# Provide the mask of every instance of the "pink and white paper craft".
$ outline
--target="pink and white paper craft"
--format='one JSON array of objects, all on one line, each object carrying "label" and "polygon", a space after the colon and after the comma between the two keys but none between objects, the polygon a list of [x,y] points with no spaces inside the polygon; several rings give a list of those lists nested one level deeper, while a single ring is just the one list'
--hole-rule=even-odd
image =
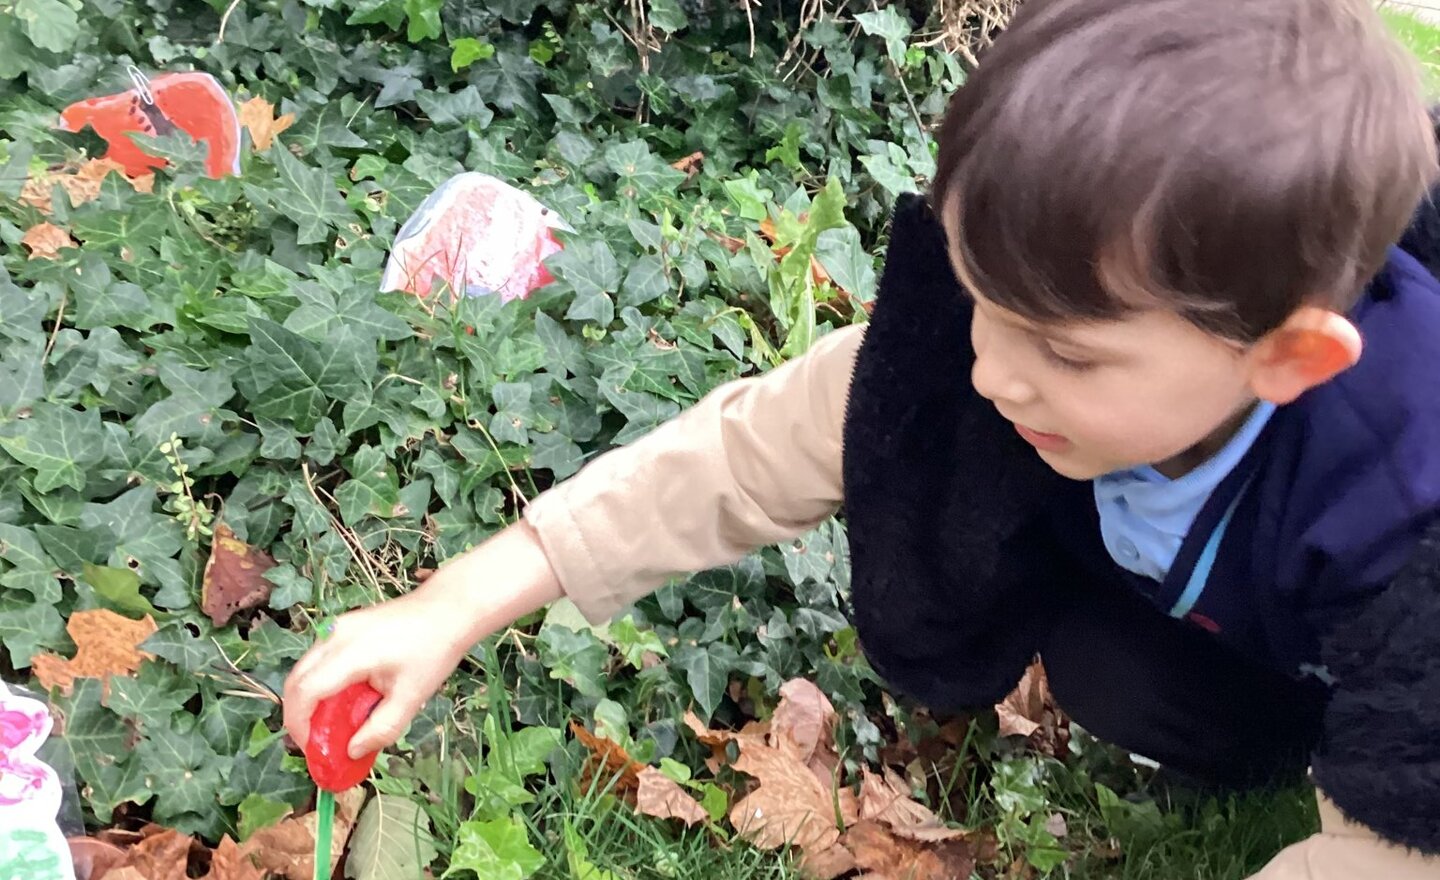
[{"label": "pink and white paper craft", "polygon": [[555,230],[573,231],[560,217],[529,194],[490,175],[468,171],[451,178],[428,196],[399,230],[382,278],[381,291],[404,291],[424,298],[433,294],[438,284],[448,285],[453,299],[463,296],[497,295],[504,301],[527,297],[533,290],[554,280],[542,261],[563,249],[554,235]]},{"label": "pink and white paper craft", "polygon": [[56,821],[61,806],[62,788],[56,772],[36,756],[54,726],[47,706],[40,701],[13,693],[0,681],[0,877],[33,880],[74,880],[75,875],[68,844]]}]

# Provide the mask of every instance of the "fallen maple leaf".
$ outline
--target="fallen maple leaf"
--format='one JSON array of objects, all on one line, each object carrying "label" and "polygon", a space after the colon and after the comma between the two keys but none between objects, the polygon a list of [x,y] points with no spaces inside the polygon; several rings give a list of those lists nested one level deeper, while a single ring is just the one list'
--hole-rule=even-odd
[{"label": "fallen maple leaf", "polygon": [[582,773],[581,784],[588,788],[597,777],[605,784],[614,779],[614,791],[619,794],[636,792],[639,788],[641,772],[648,766],[636,761],[618,744],[607,738],[598,736],[572,720],[570,727],[575,737],[591,754]]},{"label": "fallen maple leaf", "polygon": [[78,245],[65,229],[49,222],[41,222],[27,230],[21,239],[21,243],[30,249],[30,259],[56,259],[62,249],[77,247]]},{"label": "fallen maple leaf", "polygon": [[876,821],[863,820],[845,833],[845,847],[853,854],[857,866],[868,873],[861,875],[869,880],[952,880],[971,876],[977,861],[977,845],[969,839],[958,839],[926,844],[897,836],[893,830]]},{"label": "fallen maple leaf", "polygon": [[276,136],[290,127],[295,121],[294,113],[288,113],[277,118],[274,114],[274,105],[262,98],[257,96],[239,105],[238,115],[241,125],[250,131],[254,149],[261,152],[269,150]]},{"label": "fallen maple leaf", "polygon": [[46,689],[58,688],[62,693],[69,694],[76,678],[97,678],[102,680],[102,693],[108,696],[109,677],[117,675],[128,676],[137,671],[142,661],[153,657],[137,648],[158,629],[149,614],[140,620],[132,620],[107,609],[93,609],[73,612],[65,628],[77,647],[74,658],[67,659],[51,653],[39,653],[31,658],[32,673]]},{"label": "fallen maple leaf", "polygon": [[78,836],[68,838],[67,843],[77,878],[101,878],[112,868],[122,863],[125,858],[125,851],[114,844],[94,837]]},{"label": "fallen maple leaf", "polygon": [[[254,859],[263,870],[291,880],[313,880],[315,869],[314,849],[319,817],[314,811],[298,817],[292,817],[258,830],[238,849],[241,854]],[[365,789],[359,785],[335,796],[335,815],[332,833],[331,864],[332,871],[338,861],[355,823],[365,798]]]},{"label": "fallen maple leaf", "polygon": [[237,611],[258,607],[268,601],[273,585],[263,575],[277,564],[270,555],[239,540],[224,523],[216,525],[210,556],[204,568],[201,604],[201,610],[210,617],[216,627],[225,626]]},{"label": "fallen maple leaf", "polygon": [[712,752],[711,757],[705,760],[712,773],[718,773],[721,766],[729,760],[726,751],[727,743],[734,742],[740,744],[748,742],[763,744],[769,731],[769,723],[754,721],[747,723],[739,732],[708,729],[693,712],[687,711],[683,717],[683,722],[694,733],[701,744],[709,746]]},{"label": "fallen maple leaf", "polygon": [[655,768],[646,766],[638,775],[638,788],[636,794],[636,808],[639,813],[656,818],[665,819],[671,818],[678,819],[688,826],[708,822],[709,816],[703,806],[677,783]]},{"label": "fallen maple leaf", "polygon": [[877,775],[862,767],[861,793],[859,799],[859,820],[864,821],[878,821],[890,827],[895,833],[908,839],[934,842],[961,836],[963,831],[945,826],[936,814],[927,807],[913,799],[904,780],[890,768],[885,767],[882,776]]},{"label": "fallen maple leaf", "polygon": [[813,683],[804,679],[794,679],[785,683],[780,690],[781,700],[771,718],[772,744],[790,751],[801,761],[808,763],[820,748],[833,745],[832,731],[836,716],[833,706],[823,692]]},{"label": "fallen maple leaf", "polygon": [[239,846],[226,834],[212,854],[210,869],[203,880],[264,880],[265,872],[252,860],[252,856]]},{"label": "fallen maple leaf", "polygon": [[191,838],[173,829],[160,829],[157,825],[152,833],[126,851],[122,862],[102,875],[105,880],[186,880],[190,849],[193,842]]},{"label": "fallen maple leaf", "polygon": [[1029,738],[1036,749],[1053,757],[1063,756],[1068,750],[1069,733],[1067,719],[1055,703],[1043,666],[1037,659],[1027,669],[1016,688],[995,708],[999,722],[999,733],[1003,736],[1017,735]]},{"label": "fallen maple leaf", "polygon": [[857,862],[853,854],[844,846],[839,843],[825,850],[812,853],[804,853],[800,862],[800,868],[802,873],[813,880],[830,880],[850,873],[857,868]]},{"label": "fallen maple leaf", "polygon": [[740,755],[733,765],[734,769],[755,778],[759,785],[734,805],[729,814],[730,822],[741,836],[760,849],[774,849],[789,845],[807,852],[822,852],[837,843],[840,836],[833,798],[808,767],[789,752],[766,745],[748,743],[740,745]]},{"label": "fallen maple leaf", "polygon": [[[69,166],[43,171],[28,178],[21,190],[20,201],[48,216],[52,209],[51,201],[53,189],[57,184],[65,191],[72,206],[82,205],[98,198],[105,177],[113,171],[124,177],[124,166],[112,160],[100,158],[89,160],[78,166]],[[153,174],[129,181],[134,188],[143,192],[150,192],[153,188]]]}]

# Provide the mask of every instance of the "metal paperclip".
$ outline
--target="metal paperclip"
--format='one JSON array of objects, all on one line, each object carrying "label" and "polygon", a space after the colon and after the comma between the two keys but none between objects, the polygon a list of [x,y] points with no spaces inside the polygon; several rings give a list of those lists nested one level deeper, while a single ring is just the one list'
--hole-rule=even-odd
[{"label": "metal paperclip", "polygon": [[154,105],[154,95],[150,88],[150,82],[144,73],[136,66],[130,63],[126,69],[134,87],[146,105]]}]

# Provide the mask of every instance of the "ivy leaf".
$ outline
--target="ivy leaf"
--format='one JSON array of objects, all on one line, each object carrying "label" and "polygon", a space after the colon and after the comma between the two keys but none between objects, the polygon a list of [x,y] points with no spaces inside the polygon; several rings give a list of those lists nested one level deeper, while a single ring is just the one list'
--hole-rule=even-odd
[{"label": "ivy leaf", "polygon": [[452,44],[451,65],[452,71],[457,73],[476,62],[493,57],[496,48],[492,45],[475,38],[467,37],[455,40]]},{"label": "ivy leaf", "polygon": [[605,152],[605,165],[622,179],[621,194],[633,197],[643,192],[661,192],[674,189],[686,180],[686,175],[652,154],[648,145],[643,141],[636,140],[611,145]]},{"label": "ivy leaf", "polygon": [[677,0],[649,0],[648,13],[648,19],[652,25],[668,34],[673,34],[685,28],[689,25],[688,19]]},{"label": "ivy leaf", "polygon": [[116,676],[111,679],[107,706],[123,718],[136,723],[144,731],[169,727],[172,716],[184,711],[185,703],[193,697],[197,690],[194,679],[182,675],[178,671],[156,662],[144,662],[136,676]]},{"label": "ivy leaf", "polygon": [[155,617],[161,616],[152,604],[140,594],[141,577],[129,568],[115,568],[98,566],[91,563],[84,563],[84,581],[93,587],[103,606],[122,613],[133,618],[138,618],[148,615]]},{"label": "ivy leaf", "polygon": [[37,492],[47,493],[62,486],[82,490],[86,487],[87,472],[101,461],[104,453],[99,410],[80,410],[52,404],[40,404],[35,407],[30,418],[0,425],[0,447],[17,461],[36,470],[33,485]]},{"label": "ivy leaf", "polygon": [[461,825],[457,837],[457,845],[451,857],[451,864],[444,877],[459,870],[468,870],[487,880],[527,880],[545,865],[545,858],[530,842],[525,826],[518,817],[511,816],[487,822],[467,821]]},{"label": "ivy leaf", "polygon": [[861,13],[855,16],[856,21],[867,35],[878,36],[884,39],[888,56],[897,68],[903,68],[905,59],[905,41],[913,30],[908,20],[892,6],[887,5],[877,11]]},{"label": "ivy leaf", "polygon": [[708,645],[686,645],[676,650],[672,657],[672,664],[685,673],[687,683],[699,706],[702,720],[710,718],[723,697],[729,682],[729,676],[739,662],[739,654],[729,645],[722,642]]},{"label": "ivy leaf", "polygon": [[172,394],[147,409],[130,427],[136,437],[157,444],[168,438],[172,433],[188,439],[210,431],[220,413],[220,407],[235,394],[230,375],[224,367],[196,371],[169,358],[160,361],[157,368],[161,384]]},{"label": "ivy leaf", "polygon": [[469,85],[455,93],[425,91],[417,95],[417,102],[429,118],[437,125],[472,124],[481,129],[487,127],[494,118],[494,113],[486,106],[478,89],[473,85]]},{"label": "ivy leaf", "polygon": [[303,762],[295,772],[286,768],[287,756],[283,746],[276,741],[254,757],[243,751],[234,758],[232,767],[220,792],[221,803],[238,803],[250,794],[259,794],[267,798],[297,807],[313,794],[314,788],[303,769]]},{"label": "ivy leaf", "polygon": [[0,80],[12,80],[41,65],[31,41],[25,32],[23,23],[17,16],[0,16]]},{"label": "ivy leaf", "polygon": [[564,626],[543,626],[537,640],[541,658],[550,670],[550,678],[568,682],[587,697],[602,698],[606,693],[604,667],[609,655],[607,647],[590,631],[578,632]]},{"label": "ivy leaf", "polygon": [[11,11],[22,23],[29,39],[36,47],[59,53],[68,51],[80,36],[79,23],[76,11],[60,0],[16,0]]},{"label": "ivy leaf", "polygon": [[490,425],[491,434],[499,441],[525,445],[529,443],[528,428],[532,425],[534,418],[534,408],[531,402],[531,386],[526,383],[499,383],[492,390],[496,411]]},{"label": "ivy leaf", "polygon": [[211,640],[191,633],[183,623],[169,623],[160,629],[139,646],[140,650],[164,659],[186,673],[195,674],[207,668],[221,659],[219,651]]},{"label": "ivy leaf", "polygon": [[298,244],[304,245],[327,241],[331,230],[342,228],[344,224],[353,220],[353,215],[338,192],[333,180],[322,170],[305,165],[287,150],[277,150],[271,152],[279,178],[279,185],[269,191],[272,201],[290,219],[298,224],[300,229]]},{"label": "ivy leaf", "polygon": [[860,156],[860,162],[876,181],[891,197],[897,197],[902,194],[919,192],[919,188],[913,176],[907,170],[902,155],[899,159],[889,152],[881,154]]},{"label": "ivy leaf", "polygon": [[292,807],[285,802],[273,800],[263,794],[252,792],[243,799],[238,806],[239,822],[238,829],[239,839],[242,843],[258,830],[276,824],[292,812]]},{"label": "ivy leaf", "polygon": [[392,517],[399,502],[398,476],[381,450],[366,445],[357,452],[350,465],[351,478],[340,485],[336,492],[342,520],[348,525],[354,526],[367,516]]},{"label": "ivy leaf", "polygon": [[[200,730],[213,750],[222,755],[236,755],[235,763],[221,793],[221,804],[233,805],[244,793],[231,791],[236,786],[243,786],[252,780],[248,774],[256,771],[247,764],[250,750],[242,751],[251,741],[254,730],[265,727],[263,722],[271,715],[274,707],[266,701],[245,698],[235,699],[217,699],[212,697],[200,713]],[[262,789],[252,786],[245,791],[258,791]]]},{"label": "ivy leaf", "polygon": [[[91,781],[92,789],[95,781],[108,776],[114,781],[123,778],[112,772],[120,765],[133,762],[130,751],[126,746],[126,731],[116,715],[101,704],[101,681],[94,679],[77,679],[69,696],[60,695],[52,702],[62,721],[65,736],[56,738],[57,747],[84,780]],[[92,790],[87,796],[101,821],[108,821],[111,812],[121,801],[102,792]]]},{"label": "ivy leaf", "polygon": [[586,457],[583,449],[562,431],[534,435],[531,439],[533,454],[531,462],[533,467],[550,470],[557,480],[563,480],[577,473],[585,462]]},{"label": "ivy leaf", "polygon": [[58,648],[66,642],[64,622],[54,605],[8,591],[0,595],[0,639],[9,655],[9,664],[16,669],[28,668],[32,657],[41,650]]},{"label": "ivy leaf", "polygon": [[265,576],[275,587],[270,593],[269,608],[276,610],[286,610],[298,604],[313,602],[315,593],[315,585],[312,580],[302,575],[292,566],[287,564],[278,566],[266,572]]},{"label": "ivy leaf", "polygon": [[420,42],[427,39],[437,39],[442,36],[443,30],[440,15],[443,0],[405,0],[404,8],[408,20],[407,39],[413,43]]},{"label": "ivy leaf", "polygon": [[828,229],[819,234],[814,255],[837,286],[844,290],[861,303],[871,302],[876,295],[878,281],[874,260],[865,250],[858,230],[847,224],[840,228]]},{"label": "ivy leaf", "polygon": [[247,359],[249,370],[244,376],[249,387],[244,390],[253,403],[255,414],[270,418],[291,420],[301,431],[309,431],[328,408],[328,402],[321,386],[326,374],[326,362],[315,345],[297,334],[267,319],[253,317],[250,322],[251,345]]},{"label": "ivy leaf", "polygon": [[195,827],[193,816],[204,816],[217,810],[215,793],[220,787],[231,760],[216,754],[197,730],[192,727],[183,731],[168,726],[149,731],[134,753],[157,793],[156,806],[157,819]]}]

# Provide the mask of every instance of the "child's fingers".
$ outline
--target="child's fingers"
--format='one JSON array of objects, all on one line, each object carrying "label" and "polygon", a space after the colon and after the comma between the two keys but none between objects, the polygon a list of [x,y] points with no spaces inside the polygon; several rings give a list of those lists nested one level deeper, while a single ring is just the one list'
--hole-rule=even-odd
[{"label": "child's fingers", "polygon": [[422,705],[411,699],[392,692],[373,710],[368,719],[352,739],[348,747],[349,757],[355,759],[386,747],[398,740],[404,733]]},{"label": "child's fingers", "polygon": [[369,677],[368,671],[359,664],[340,662],[336,652],[324,650],[333,646],[325,645],[307,655],[306,660],[314,659],[305,670],[299,664],[286,680],[282,705],[284,726],[298,745],[303,748],[308,739],[309,720],[318,702],[351,684]]}]

